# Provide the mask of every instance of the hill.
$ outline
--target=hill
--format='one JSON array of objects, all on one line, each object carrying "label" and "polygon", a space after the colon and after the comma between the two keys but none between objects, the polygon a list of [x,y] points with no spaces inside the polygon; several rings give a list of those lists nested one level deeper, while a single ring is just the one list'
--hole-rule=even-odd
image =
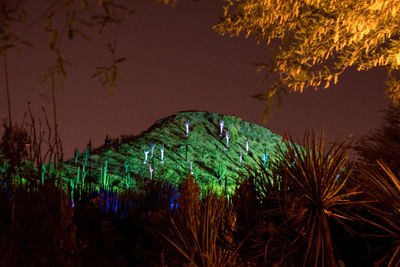
[{"label": "hill", "polygon": [[[273,160],[278,146],[282,144],[280,136],[257,124],[243,121],[239,118],[210,112],[198,111],[184,111],[158,121],[147,130],[136,136],[128,136],[124,135],[119,138],[105,140],[105,144],[92,150],[90,147],[76,157],[65,162],[64,167],[65,177],[75,177],[75,182],[89,181],[98,183],[104,186],[115,186],[119,188],[133,187],[138,183],[151,179],[161,179],[174,184],[178,183],[190,173],[194,176],[196,182],[203,188],[211,186],[221,190],[227,185],[227,191],[232,192],[237,179],[247,177],[247,168],[257,168],[260,164],[264,164],[264,157],[268,161]],[[188,122],[188,134],[186,125]]]}]

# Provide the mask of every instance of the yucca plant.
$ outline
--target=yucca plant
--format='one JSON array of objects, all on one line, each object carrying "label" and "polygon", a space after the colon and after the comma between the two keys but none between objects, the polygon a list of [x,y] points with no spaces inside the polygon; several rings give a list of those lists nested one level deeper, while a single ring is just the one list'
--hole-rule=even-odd
[{"label": "yucca plant", "polygon": [[180,198],[178,201],[178,208],[172,210],[169,215],[169,221],[166,228],[160,232],[165,241],[165,245],[170,255],[169,259],[176,266],[234,266],[237,264],[236,260],[236,250],[231,248],[235,247],[231,232],[234,228],[235,218],[231,205],[224,197],[220,197],[216,194],[211,192],[204,194],[200,201],[199,196],[200,189],[194,182],[193,177],[190,177],[180,188]]},{"label": "yucca plant", "polygon": [[336,266],[339,259],[335,258],[335,246],[331,232],[330,222],[335,221],[350,232],[347,222],[354,219],[351,213],[351,207],[361,202],[351,200],[351,196],[358,194],[356,187],[346,187],[352,169],[343,169],[348,156],[347,149],[348,140],[338,144],[333,144],[326,150],[323,130],[318,138],[313,130],[305,135],[302,146],[296,145],[291,136],[280,151],[281,157],[274,165],[271,175],[265,172],[263,177],[258,177],[256,187],[258,191],[258,197],[263,203],[265,209],[264,214],[265,218],[260,232],[264,234],[264,255],[265,261],[272,265],[289,266],[294,264],[298,266]]},{"label": "yucca plant", "polygon": [[[374,219],[368,221],[375,226],[384,232],[381,234],[372,234],[371,237],[377,237],[384,240],[384,244],[381,248],[384,252],[382,257],[375,263],[378,266],[400,266],[400,180],[399,176],[395,175],[387,165],[378,159],[377,163],[386,175],[382,174],[381,170],[363,168],[361,171],[360,183],[363,188],[367,198],[371,201],[364,205],[373,216]],[[378,250],[376,254],[380,254]]]}]

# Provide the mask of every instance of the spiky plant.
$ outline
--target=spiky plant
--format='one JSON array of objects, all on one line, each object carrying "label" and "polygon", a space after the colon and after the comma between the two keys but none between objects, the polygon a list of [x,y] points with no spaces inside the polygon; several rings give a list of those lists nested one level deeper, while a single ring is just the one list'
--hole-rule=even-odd
[{"label": "spiky plant", "polygon": [[283,223],[279,205],[281,182],[281,178],[276,175],[272,175],[268,170],[272,168],[264,168],[263,163],[260,163],[258,169],[248,169],[248,179],[245,179],[239,183],[232,198],[233,205],[236,215],[236,220],[237,228],[234,234],[235,238],[243,243],[238,252],[240,258],[250,266],[265,264],[273,266],[274,263],[281,262],[275,258],[281,258],[282,242],[278,242],[279,237],[276,234],[279,226]]},{"label": "spiky plant", "polygon": [[365,204],[369,211],[374,215],[375,220],[368,221],[385,232],[381,235],[376,236],[380,238],[385,238],[385,244],[382,248],[384,252],[383,256],[376,262],[376,266],[400,266],[400,178],[394,174],[390,168],[386,164],[379,160],[378,159],[377,163],[386,175],[382,174],[381,170],[371,169],[362,169],[361,174],[361,183],[368,199],[374,202]]},{"label": "spiky plant", "polygon": [[[258,179],[262,186],[257,187],[259,198],[263,201],[265,210],[264,215],[274,222],[262,225],[263,231],[266,236],[264,255],[265,259],[281,266],[296,264],[298,266],[337,266],[337,261],[335,257],[335,245],[331,233],[330,221],[334,220],[345,228],[350,230],[346,222],[354,219],[350,212],[350,208],[359,202],[349,199],[357,193],[355,188],[345,187],[352,169],[342,170],[348,157],[347,148],[347,140],[339,144],[333,144],[326,150],[323,130],[318,138],[315,131],[306,133],[302,146],[297,146],[290,135],[281,151],[281,160],[275,164],[272,176],[265,174],[264,183],[262,177]],[[269,207],[265,204],[272,203]]]},{"label": "spiky plant", "polygon": [[231,231],[234,226],[235,218],[232,207],[224,197],[219,197],[214,193],[208,193],[203,196],[202,200],[199,199],[199,188],[194,182],[193,177],[190,177],[180,188],[180,198],[178,201],[178,209],[173,209],[170,213],[169,222],[165,230],[159,233],[164,237],[166,246],[170,254],[171,263],[177,266],[234,266],[236,263],[236,251],[229,248],[234,247]]}]

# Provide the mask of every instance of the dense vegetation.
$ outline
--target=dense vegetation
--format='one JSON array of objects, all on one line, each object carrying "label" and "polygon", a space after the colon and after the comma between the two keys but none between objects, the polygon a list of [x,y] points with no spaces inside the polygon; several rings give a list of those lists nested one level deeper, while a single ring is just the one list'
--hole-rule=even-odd
[{"label": "dense vegetation", "polygon": [[[272,133],[267,129],[254,123],[244,122],[239,118],[210,112],[192,111],[178,113],[158,121],[146,131],[136,136],[124,136],[112,139],[107,136],[104,145],[95,149],[87,148],[80,153],[76,149],[75,158],[66,161],[63,165],[63,176],[74,177],[73,181],[77,183],[78,168],[82,179],[82,170],[85,169],[86,176],[99,183],[106,182],[105,186],[115,187],[115,189],[131,188],[144,179],[160,179],[174,185],[178,185],[181,179],[189,173],[193,175],[197,184],[203,189],[210,187],[219,192],[226,189],[228,194],[232,194],[237,179],[246,176],[248,168],[252,169],[265,160],[265,166],[270,162],[276,159],[276,153],[282,144],[282,137]],[[186,125],[188,121],[188,133],[186,133]],[[230,138],[227,144],[227,134]]]},{"label": "dense vegetation", "polygon": [[[292,138],[278,140],[276,160],[270,160],[266,169],[262,160],[238,175],[231,193],[220,188],[225,185],[210,187],[205,186],[188,171],[177,180],[170,178],[161,180],[161,173],[150,180],[148,176],[143,176],[128,188],[124,183],[111,185],[103,169],[99,180],[76,180],[77,174],[60,191],[58,175],[67,175],[69,170],[82,164],[85,156],[67,161],[65,168],[46,166],[44,171],[25,159],[29,153],[23,153],[26,148],[20,144],[26,137],[17,126],[6,133],[2,140],[2,160],[0,196],[0,266],[58,265],[185,266],[374,266],[398,266],[400,259],[400,228],[399,224],[400,192],[399,174],[382,161],[376,162],[382,172],[363,164],[350,162],[348,158],[349,140],[325,147],[324,135],[309,132],[298,146]],[[126,140],[130,148],[144,149],[138,144],[146,144],[157,137],[157,124],[139,137]],[[93,155],[106,155],[110,148],[124,149],[125,142],[108,140],[103,148],[93,149]],[[367,137],[359,146],[367,149],[368,141]],[[185,138],[185,132],[182,126],[178,134]],[[12,155],[19,155],[21,160],[12,161]],[[184,122],[188,117],[176,115]],[[196,123],[192,118],[193,131]],[[122,190],[113,190],[120,185]],[[375,153],[377,161],[381,155]],[[233,141],[230,149],[235,150]],[[144,159],[139,158],[141,166]],[[244,138],[238,135],[237,140]],[[174,122],[171,118],[166,121]]]}]

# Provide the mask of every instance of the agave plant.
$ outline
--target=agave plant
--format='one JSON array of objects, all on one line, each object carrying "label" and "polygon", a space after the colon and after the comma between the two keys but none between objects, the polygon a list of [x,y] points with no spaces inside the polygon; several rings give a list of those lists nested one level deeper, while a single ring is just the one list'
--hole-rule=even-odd
[{"label": "agave plant", "polygon": [[362,169],[361,176],[361,183],[368,199],[374,201],[373,205],[369,203],[365,205],[368,209],[380,221],[374,220],[369,222],[378,227],[385,232],[381,235],[374,235],[377,237],[382,238],[388,238],[385,246],[383,246],[384,254],[376,263],[377,266],[400,266],[400,180],[399,176],[395,175],[386,164],[378,160],[377,162],[386,175],[383,175],[380,170],[372,169]]},{"label": "agave plant", "polygon": [[[313,131],[306,134],[302,146],[296,145],[291,136],[284,143],[284,147],[280,149],[281,159],[275,163],[271,174],[265,171],[263,175],[256,177],[256,187],[258,197],[263,204],[264,212],[264,222],[259,233],[263,233],[264,237],[258,238],[258,242],[263,242],[264,246],[263,256],[267,262],[281,266],[289,266],[294,264],[298,266],[336,266],[338,261],[335,257],[335,245],[332,237],[330,223],[333,219],[346,229],[350,231],[347,221],[354,220],[350,207],[361,202],[351,200],[352,196],[359,194],[356,188],[345,186],[351,174],[352,168],[343,170],[348,157],[347,148],[348,139],[340,144],[333,144],[326,150],[323,130],[319,139]],[[337,179],[339,173],[341,179]]]}]

